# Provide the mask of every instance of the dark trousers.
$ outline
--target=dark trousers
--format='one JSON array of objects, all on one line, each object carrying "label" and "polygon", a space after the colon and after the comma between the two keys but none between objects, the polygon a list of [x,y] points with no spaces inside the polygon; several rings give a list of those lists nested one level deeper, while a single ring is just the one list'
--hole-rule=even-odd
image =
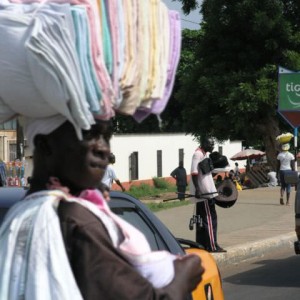
[{"label": "dark trousers", "polygon": [[206,200],[202,202],[196,202],[196,215],[200,215],[202,220],[202,227],[196,226],[196,241],[197,242],[204,246],[207,250],[211,251],[216,250],[217,242],[217,215],[215,207],[215,203],[213,199],[209,199],[211,200]]},{"label": "dark trousers", "polygon": [[183,200],[185,199],[185,195],[184,195],[186,191],[186,185],[177,185],[177,192],[179,193],[178,195],[178,199]]}]

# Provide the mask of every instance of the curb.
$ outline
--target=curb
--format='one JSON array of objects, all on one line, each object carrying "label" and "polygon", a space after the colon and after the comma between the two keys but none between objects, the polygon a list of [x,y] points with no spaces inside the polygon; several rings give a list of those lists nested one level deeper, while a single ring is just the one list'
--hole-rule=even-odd
[{"label": "curb", "polygon": [[293,248],[294,241],[298,240],[297,239],[295,232],[291,232],[286,234],[254,242],[251,242],[227,248],[227,253],[211,253],[214,257],[219,267],[224,267],[229,265],[227,264],[238,264],[254,258],[263,257],[265,253],[276,249],[276,250],[284,248]]}]

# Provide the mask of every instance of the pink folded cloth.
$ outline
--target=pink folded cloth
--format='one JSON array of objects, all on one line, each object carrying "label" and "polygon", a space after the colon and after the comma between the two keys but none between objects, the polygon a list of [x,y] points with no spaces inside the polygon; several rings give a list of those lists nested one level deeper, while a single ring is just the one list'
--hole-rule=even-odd
[{"label": "pink folded cloth", "polygon": [[181,43],[181,29],[180,16],[177,11],[169,11],[170,33],[170,40],[169,61],[166,86],[165,85],[164,94],[163,98],[154,101],[151,108],[147,109],[148,108],[138,108],[134,115],[135,120],[141,122],[151,114],[151,113],[159,115],[165,108],[169,100],[174,84],[176,72],[178,65],[180,57]]},{"label": "pink folded cloth", "polygon": [[79,197],[95,204],[99,209],[107,214],[118,226],[124,237],[123,241],[119,244],[119,248],[123,254],[128,260],[137,270],[140,274],[151,282],[154,287],[160,288],[169,284],[173,279],[175,274],[174,265],[174,260],[178,257],[166,251],[152,251],[146,238],[139,230],[113,213],[108,206],[101,193],[97,190],[86,190],[81,193]]},{"label": "pink folded cloth", "polygon": [[174,84],[176,72],[179,62],[180,58],[181,44],[181,27],[180,16],[177,11],[169,11],[170,31],[171,31],[170,38],[170,46],[169,61],[169,65],[167,75],[167,81],[164,90],[164,94],[162,99],[156,101],[155,100],[150,111],[154,114],[160,114],[165,108],[169,100]]}]

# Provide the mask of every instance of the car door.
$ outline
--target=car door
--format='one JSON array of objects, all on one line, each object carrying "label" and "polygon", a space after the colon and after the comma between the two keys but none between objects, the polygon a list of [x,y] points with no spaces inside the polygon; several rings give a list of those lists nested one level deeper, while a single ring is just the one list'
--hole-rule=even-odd
[{"label": "car door", "polygon": [[174,254],[184,254],[184,251],[175,238],[169,231],[161,222],[143,203],[127,194],[115,192],[111,192],[111,200],[109,203],[111,210],[116,214],[140,230],[146,237],[153,251],[158,250],[166,250]]}]

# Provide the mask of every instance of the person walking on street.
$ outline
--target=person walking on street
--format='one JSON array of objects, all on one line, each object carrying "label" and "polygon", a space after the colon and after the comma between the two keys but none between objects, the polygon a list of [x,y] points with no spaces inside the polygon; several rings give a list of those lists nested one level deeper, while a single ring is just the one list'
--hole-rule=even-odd
[{"label": "person walking on street", "polygon": [[239,164],[236,162],[235,161],[235,165],[234,172],[235,176],[236,176],[240,175]]},{"label": "person walking on street", "polygon": [[115,181],[120,188],[124,193],[125,189],[118,178],[117,177],[114,169],[112,166],[115,162],[116,161],[115,156],[113,153],[110,153],[109,158],[109,164],[106,169],[105,173],[102,180],[102,183],[109,187],[110,190],[114,181]]},{"label": "person walking on street", "polygon": [[240,173],[241,175],[239,168],[239,166],[237,162],[235,162],[234,175],[234,179],[238,181],[240,181]]},{"label": "person walking on street", "polygon": [[280,204],[284,206],[284,194],[286,191],[286,205],[289,205],[290,193],[291,189],[291,185],[286,183],[285,180],[285,176],[286,172],[291,170],[295,171],[295,159],[294,155],[290,152],[288,151],[290,148],[289,142],[281,145],[281,147],[282,151],[278,154],[277,159],[277,179],[279,175],[280,184],[281,188],[280,189]]},{"label": "person walking on street", "polygon": [[203,137],[201,140],[201,146],[199,146],[193,154],[191,168],[191,178],[192,184],[190,184],[190,193],[195,195],[196,205],[196,215],[200,215],[203,227],[199,228],[196,228],[196,241],[203,245],[208,252],[226,252],[226,250],[219,246],[217,242],[217,215],[214,198],[218,195],[211,172],[213,168],[210,163],[209,153],[213,151],[214,145],[214,140],[210,137]]},{"label": "person walking on street", "polygon": [[177,191],[178,195],[178,199],[181,201],[185,199],[185,195],[187,184],[187,175],[186,170],[183,165],[183,161],[180,161],[178,167],[172,171],[170,175],[176,180]]}]

